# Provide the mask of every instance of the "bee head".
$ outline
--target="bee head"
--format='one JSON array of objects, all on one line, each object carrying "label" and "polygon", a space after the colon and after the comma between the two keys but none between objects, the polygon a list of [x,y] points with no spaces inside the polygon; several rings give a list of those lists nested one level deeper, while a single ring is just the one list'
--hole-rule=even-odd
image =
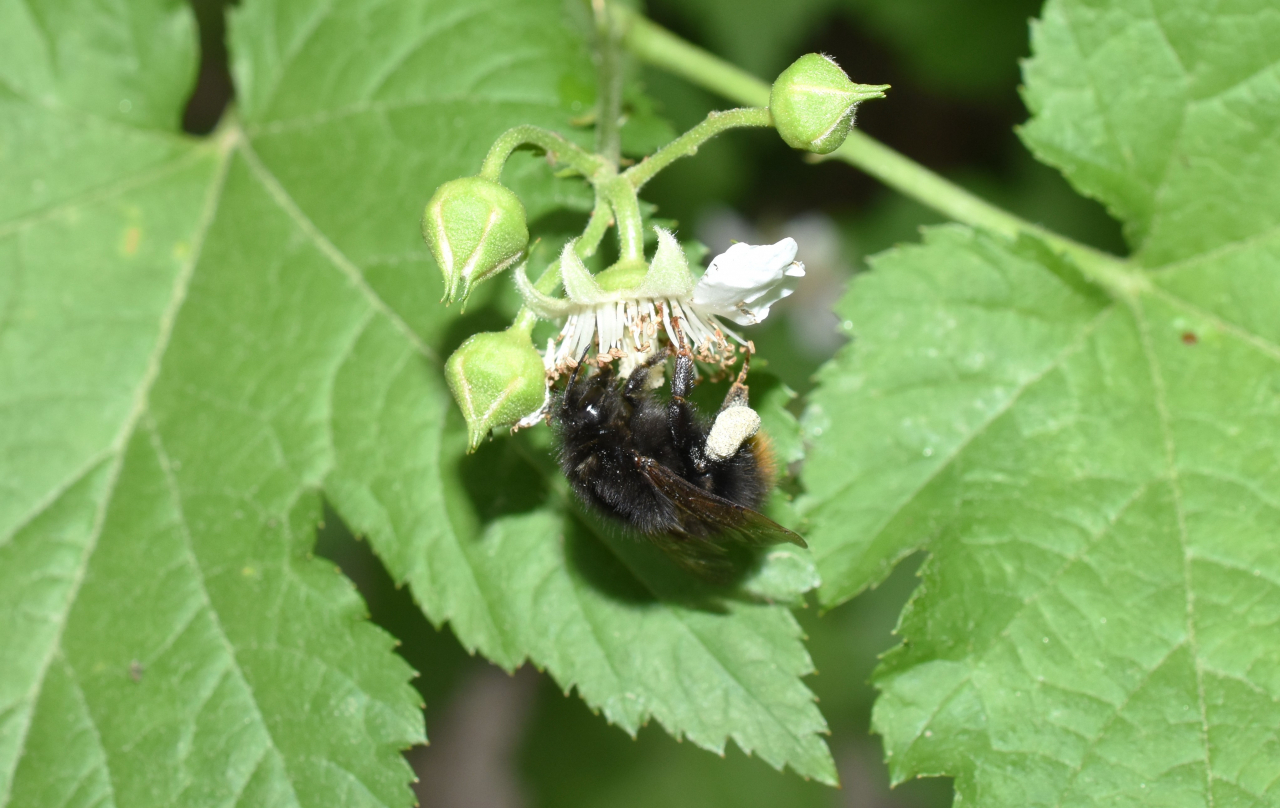
[{"label": "bee head", "polygon": [[583,372],[586,363],[582,363],[574,370],[565,389],[562,399],[561,410],[562,419],[569,420],[580,426],[602,428],[613,418],[615,406],[610,395],[614,375],[608,365],[592,376],[586,377]]}]

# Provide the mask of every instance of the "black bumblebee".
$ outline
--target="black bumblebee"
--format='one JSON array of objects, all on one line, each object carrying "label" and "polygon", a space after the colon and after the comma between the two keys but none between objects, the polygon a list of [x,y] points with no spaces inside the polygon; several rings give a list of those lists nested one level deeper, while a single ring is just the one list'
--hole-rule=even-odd
[{"label": "black bumblebee", "polygon": [[685,349],[677,353],[669,401],[662,401],[649,387],[650,372],[667,357],[661,351],[633,370],[628,379],[620,382],[610,364],[588,378],[581,362],[573,373],[552,416],[561,442],[559,463],[577,495],[591,507],[630,526],[659,545],[681,565],[711,580],[725,579],[732,572],[731,551],[736,547],[755,547],[787,541],[805,547],[803,539],[756,511],[772,486],[773,464],[766,440],[751,427],[737,428],[734,423],[759,417],[747,407],[746,363],[714,423],[703,416],[688,399],[695,379],[692,355]]}]

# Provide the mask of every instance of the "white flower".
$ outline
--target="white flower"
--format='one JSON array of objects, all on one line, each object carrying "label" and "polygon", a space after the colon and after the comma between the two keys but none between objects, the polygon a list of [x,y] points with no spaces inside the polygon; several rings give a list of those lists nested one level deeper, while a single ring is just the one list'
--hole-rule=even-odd
[{"label": "white flower", "polygon": [[794,261],[798,248],[795,240],[788,237],[775,244],[758,246],[736,243],[714,259],[694,289],[692,303],[697,310],[732,319],[737,325],[752,325],[764,320],[773,304],[793,293],[800,278],[804,276],[804,264]]},{"label": "white flower", "polygon": [[570,241],[560,255],[561,273],[567,299],[554,298],[535,290],[521,266],[516,272],[516,282],[527,306],[543,319],[565,319],[564,327],[544,357],[551,376],[572,368],[585,353],[598,363],[655,350],[653,341],[661,327],[672,345],[683,339],[703,362],[727,365],[737,355],[728,338],[743,346],[749,344],[720,321],[723,316],[742,326],[758,323],[768,315],[771,305],[791,293],[804,273],[803,264],[794,260],[798,246],[792,238],[767,246],[736,244],[715,259],[696,286],[684,254],[672,233],[656,227],[659,244],[653,260],[640,283],[621,290],[606,290],[585,267]]}]

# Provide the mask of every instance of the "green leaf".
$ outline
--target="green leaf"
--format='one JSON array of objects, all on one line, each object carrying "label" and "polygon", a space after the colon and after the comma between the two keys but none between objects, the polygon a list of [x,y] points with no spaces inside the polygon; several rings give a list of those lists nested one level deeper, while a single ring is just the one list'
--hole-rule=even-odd
[{"label": "green leaf", "polygon": [[[337,3],[301,0],[247,3],[232,14],[230,44],[239,107],[208,142],[174,132],[194,72],[193,29],[184,5],[157,1],[111,7],[11,3],[0,14],[0,349],[0,480],[0,640],[8,661],[0,675],[0,804],[57,804],[71,797],[126,806],[206,803],[407,805],[409,772],[398,750],[422,740],[420,707],[388,637],[363,620],[364,606],[346,581],[310,554],[324,496],[370,544],[436,623],[450,622],[463,644],[510,668],[529,658],[631,733],[649,719],[716,751],[729,739],[772,764],[834,783],[823,720],[801,678],[812,670],[799,627],[785,606],[817,581],[805,554],[767,561],[737,594],[710,589],[677,571],[653,548],[618,536],[578,513],[554,465],[545,428],[466,457],[463,423],[443,384],[440,361],[466,334],[499,317],[510,295],[480,299],[465,319],[439,305],[441,281],[417,230],[421,208],[437,183],[476,171],[492,138],[518,122],[552,126],[582,141],[563,89],[593,80],[588,50],[559,1]],[[580,180],[554,180],[544,160],[522,155],[505,172],[534,219],[560,209],[584,210],[590,201]]]},{"label": "green leaf", "polygon": [[[550,686],[541,687],[521,745],[520,768],[529,805],[562,808],[584,806],[664,806],[668,808],[710,808],[734,806],[832,806],[834,793],[828,788],[774,770],[729,748],[722,759],[710,758],[688,744],[678,744],[654,727],[642,728],[634,742],[602,725],[575,699],[567,699]],[[912,563],[902,564],[886,584],[825,615],[810,607],[797,612],[819,673],[811,681],[833,733],[829,742],[840,765],[844,791],[834,804],[945,805],[950,801],[950,783],[931,780],[911,784],[889,795],[888,773],[880,762],[881,744],[868,733],[873,692],[868,679],[879,654],[895,643],[891,633],[901,608],[917,582]]]},{"label": "green leaf", "polygon": [[1140,262],[1151,269],[1215,249],[1234,247],[1280,224],[1280,102],[1276,79],[1280,18],[1270,0],[1242,0],[1227,6],[1207,0],[1154,5],[1140,0],[1114,0],[1104,3],[1071,1],[1049,2],[1033,31],[1034,59],[1026,66],[1027,102],[1035,116],[1022,132],[1027,143],[1042,160],[1061,169],[1078,190],[1103,202],[1126,225],[1126,233]]},{"label": "green leaf", "polygon": [[[364,608],[348,581],[308,555],[320,504],[316,490],[325,462],[323,421],[313,417],[327,368],[359,311],[316,320],[312,303],[342,293],[347,281],[327,266],[307,284],[287,272],[305,268],[295,244],[237,230],[229,200],[244,191],[245,169],[232,137],[197,144],[174,133],[195,67],[190,12],[181,4],[7,4],[0,30],[0,149],[6,177],[0,211],[0,309],[4,314],[0,361],[5,416],[0,421],[4,487],[0,510],[0,638],[7,659],[0,677],[0,803],[16,805],[86,804],[161,805],[242,802],[253,804],[409,804],[408,771],[398,750],[422,739],[417,698],[389,637],[363,620]],[[241,245],[255,252],[250,262],[233,255]]]},{"label": "green leaf", "polygon": [[918,547],[930,550],[921,585],[898,627],[904,643],[886,657],[876,675],[875,729],[883,735],[893,777],[951,774],[960,798],[987,806],[1090,804],[1264,805],[1280,799],[1280,566],[1273,548],[1280,524],[1280,362],[1280,256],[1276,96],[1280,89],[1273,10],[1267,3],[1183,4],[1175,11],[1139,3],[1060,0],[1047,5],[1028,72],[1028,95],[1038,114],[1026,131],[1033,146],[1124,216],[1138,256],[1132,263],[1085,257],[1075,266],[1029,238],[1014,244],[960,227],[932,228],[922,244],[880,255],[838,306],[855,339],[823,372],[804,425],[812,442],[804,472],[811,543],[824,581],[822,602],[835,604],[883,578],[897,560]]}]

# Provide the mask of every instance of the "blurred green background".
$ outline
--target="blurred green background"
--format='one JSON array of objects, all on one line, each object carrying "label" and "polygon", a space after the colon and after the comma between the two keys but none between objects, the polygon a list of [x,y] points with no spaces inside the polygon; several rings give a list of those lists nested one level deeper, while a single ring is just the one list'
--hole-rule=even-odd
[{"label": "blurred green background", "polygon": [[[873,691],[867,682],[878,655],[895,643],[891,630],[915,583],[916,557],[903,564],[884,585],[821,617],[812,606],[800,613],[818,673],[808,680],[832,729],[830,741],[844,787],[837,791],[782,774],[730,747],[723,758],[673,740],[659,727],[646,727],[635,741],[595,716],[574,696],[566,698],[548,678],[526,668],[512,677],[462,650],[449,632],[432,629],[405,591],[396,589],[368,549],[330,513],[316,551],[338,563],[365,594],[373,619],[402,640],[401,652],[419,672],[431,746],[409,752],[423,806],[824,806],[944,806],[952,802],[949,780],[908,782],[890,791],[878,740],[868,732]],[[1027,25],[1040,3],[1028,0],[652,0],[646,12],[659,23],[769,81],[799,54],[815,50],[833,56],[856,82],[892,84],[887,100],[864,104],[857,123],[864,132],[1020,215],[1107,251],[1124,252],[1119,229],[1099,206],[1075,195],[1057,173],[1032,161],[1014,131],[1027,115],[1018,95],[1019,60],[1027,56]],[[942,219],[839,162],[807,163],[770,132],[746,131],[722,137],[662,175],[645,192],[660,217],[676,221],[681,239],[698,239],[716,253],[736,239],[760,243],[792,235],[810,272],[797,294],[775,308],[776,314],[750,335],[767,349],[768,368],[803,395],[815,369],[840,346],[830,305],[867,256],[917,238],[918,228]],[[211,130],[231,96],[223,39],[223,0],[196,0],[205,57],[185,125],[194,134]],[[633,99],[638,113],[648,104],[681,131],[725,103],[677,79],[650,71],[637,72],[648,99]]]}]

